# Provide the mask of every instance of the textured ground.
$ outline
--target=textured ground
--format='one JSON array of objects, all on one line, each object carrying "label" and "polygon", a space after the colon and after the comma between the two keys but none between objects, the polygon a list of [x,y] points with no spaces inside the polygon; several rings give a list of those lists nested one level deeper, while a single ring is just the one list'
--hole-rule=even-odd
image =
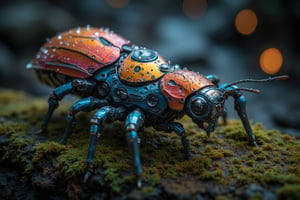
[{"label": "textured ground", "polygon": [[85,159],[89,136],[89,118],[92,114],[80,114],[71,137],[67,145],[57,143],[64,130],[66,116],[69,103],[61,103],[61,107],[55,113],[49,125],[49,133],[42,135],[34,135],[34,131],[38,128],[47,108],[47,100],[34,98],[23,93],[10,90],[1,90],[0,96],[0,199],[105,199],[109,198],[122,199],[148,199],[152,198],[161,199],[169,198],[178,199],[300,199],[300,141],[288,135],[283,134],[275,130],[267,130],[259,123],[251,125],[261,147],[255,148],[248,145],[247,137],[239,121],[231,120],[227,126],[220,125],[212,135],[210,139],[187,118],[181,119],[190,137],[192,160],[185,160],[179,138],[174,134],[158,132],[151,128],[146,128],[140,133],[141,143],[141,155],[144,173],[143,175],[144,187],[139,191],[135,187],[131,157],[124,136],[123,122],[103,125],[103,132],[98,143],[95,162],[96,168],[94,175],[87,184],[83,184],[82,180],[85,167]]}]

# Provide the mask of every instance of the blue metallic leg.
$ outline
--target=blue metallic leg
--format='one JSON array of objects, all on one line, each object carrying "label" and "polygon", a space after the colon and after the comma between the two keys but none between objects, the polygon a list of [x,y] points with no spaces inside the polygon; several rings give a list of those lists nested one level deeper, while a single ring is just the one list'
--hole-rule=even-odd
[{"label": "blue metallic leg", "polygon": [[224,126],[225,125],[227,125],[227,117],[228,113],[226,108],[224,106],[224,110],[222,116]]},{"label": "blue metallic leg", "polygon": [[36,132],[39,133],[43,133],[47,132],[47,128],[49,121],[51,118],[55,110],[59,105],[59,103],[58,102],[63,99],[64,96],[71,93],[72,91],[72,84],[73,83],[69,82],[67,83],[56,88],[55,88],[53,92],[48,99],[48,104],[49,104],[47,113],[46,114],[42,122],[41,129]]},{"label": "blue metallic leg", "polygon": [[59,105],[59,101],[63,99],[66,95],[76,92],[83,92],[87,94],[91,93],[95,85],[94,83],[85,81],[86,80],[79,79],[75,79],[70,82],[68,82],[54,89],[53,93],[52,93],[48,99],[48,110],[42,122],[41,129],[36,132],[39,133],[47,132],[47,127],[50,120],[55,110]]},{"label": "blue metallic leg", "polygon": [[247,116],[246,107],[246,100],[244,96],[243,96],[239,93],[234,96],[235,102],[235,109],[237,112],[240,118],[247,133],[249,137],[250,142],[253,146],[258,147],[258,145],[256,141],[255,137],[252,130]]},{"label": "blue metallic leg", "polygon": [[178,136],[181,136],[181,142],[183,146],[186,159],[190,159],[191,155],[190,154],[189,147],[189,143],[188,138],[186,134],[186,132],[182,124],[181,124],[177,122],[172,122],[163,124],[155,125],[154,128],[160,131],[170,132],[174,131]]},{"label": "blue metallic leg", "polygon": [[98,110],[92,118],[91,120],[90,135],[90,141],[88,149],[87,158],[86,163],[87,161],[86,167],[86,171],[84,177],[84,183],[88,180],[91,175],[93,171],[93,167],[92,165],[96,147],[97,141],[100,136],[100,125],[106,120],[114,121],[115,120],[120,119],[125,117],[125,109],[122,107],[116,108],[109,106],[105,106]]},{"label": "blue metallic leg", "polygon": [[133,156],[133,160],[136,168],[137,180],[137,187],[140,188],[142,187],[142,178],[141,180],[142,173],[142,169],[140,157],[138,140],[138,136],[137,132],[139,128],[143,125],[144,119],[144,115],[140,109],[136,109],[128,115],[125,122],[126,130],[126,137],[128,142],[131,147],[132,152]]},{"label": "blue metallic leg", "polygon": [[67,117],[67,124],[63,137],[60,142],[63,144],[66,144],[68,138],[72,130],[73,123],[75,119],[75,114],[76,114],[81,111],[83,111],[88,112],[104,106],[109,104],[108,103],[106,100],[97,99],[93,97],[88,97],[78,101],[71,106],[69,113]]}]

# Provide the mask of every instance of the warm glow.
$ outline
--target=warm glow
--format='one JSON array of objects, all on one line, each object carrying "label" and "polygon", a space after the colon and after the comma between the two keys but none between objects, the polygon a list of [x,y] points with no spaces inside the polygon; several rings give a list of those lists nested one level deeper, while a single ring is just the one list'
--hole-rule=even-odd
[{"label": "warm glow", "polygon": [[245,10],[241,10],[237,15],[235,19],[235,26],[238,32],[244,35],[247,35],[252,34],[255,30],[257,26],[258,20],[257,22],[257,17],[254,11],[249,9],[243,9]]},{"label": "warm glow", "polygon": [[128,4],[130,0],[107,0],[107,3],[113,8],[120,8],[124,7]]},{"label": "warm glow", "polygon": [[280,51],[276,48],[270,48],[263,51],[260,57],[260,64],[261,68],[265,73],[269,74],[273,74],[277,73],[280,69],[282,65],[283,61],[283,57]]},{"label": "warm glow", "polygon": [[205,0],[184,0],[183,3],[183,10],[185,14],[186,15],[191,18],[194,19],[200,17],[203,13],[207,7],[207,1]]}]

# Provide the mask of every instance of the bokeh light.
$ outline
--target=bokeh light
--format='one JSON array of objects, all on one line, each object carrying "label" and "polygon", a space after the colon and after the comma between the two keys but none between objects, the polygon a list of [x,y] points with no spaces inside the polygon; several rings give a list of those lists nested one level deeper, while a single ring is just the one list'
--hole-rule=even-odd
[{"label": "bokeh light", "polygon": [[241,10],[237,15],[235,19],[235,26],[238,32],[244,35],[248,35],[252,34],[255,30],[257,26],[258,22],[257,17],[254,11],[250,9],[243,9],[245,10]]},{"label": "bokeh light", "polygon": [[184,14],[190,18],[195,19],[199,17],[203,14],[207,7],[207,1],[205,0],[184,0],[183,3],[183,10]]},{"label": "bokeh light", "polygon": [[121,8],[127,6],[130,0],[107,0],[107,3],[113,8]]},{"label": "bokeh light", "polygon": [[266,73],[269,74],[276,74],[280,69],[283,63],[283,57],[281,51],[276,48],[269,48],[265,50],[264,50],[260,56],[260,61],[259,59],[261,69]]}]

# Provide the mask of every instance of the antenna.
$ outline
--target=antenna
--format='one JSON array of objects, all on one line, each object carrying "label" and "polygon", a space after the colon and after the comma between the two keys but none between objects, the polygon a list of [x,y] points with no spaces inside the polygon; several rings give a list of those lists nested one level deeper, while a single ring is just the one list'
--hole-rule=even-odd
[{"label": "antenna", "polygon": [[260,93],[260,90],[252,88],[235,88],[227,90],[225,89],[227,88],[234,85],[243,83],[252,82],[259,83],[268,82],[276,80],[284,80],[288,79],[288,76],[286,75],[281,75],[283,76],[268,77],[270,78],[262,79],[244,79],[236,81],[233,82],[228,84],[222,88],[222,89],[224,96],[228,94],[229,93],[236,91],[244,91],[256,93]]},{"label": "antenna", "polygon": [[227,84],[224,88],[227,88],[233,85],[239,84],[241,83],[252,82],[259,83],[268,82],[276,80],[284,80],[288,79],[288,75],[281,75],[283,76],[268,77],[270,78],[262,79],[244,79],[232,82],[232,83]]}]

